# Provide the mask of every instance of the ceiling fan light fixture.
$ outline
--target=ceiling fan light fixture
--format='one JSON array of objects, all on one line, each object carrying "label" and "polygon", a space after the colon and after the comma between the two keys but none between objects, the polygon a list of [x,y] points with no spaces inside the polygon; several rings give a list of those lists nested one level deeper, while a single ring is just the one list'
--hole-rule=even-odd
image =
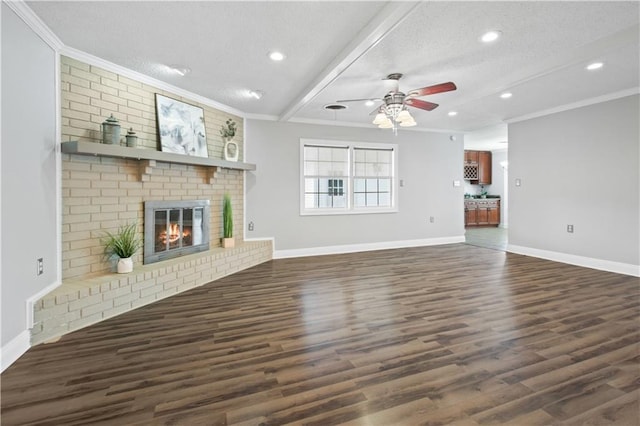
[{"label": "ceiling fan light fixture", "polygon": [[406,120],[399,123],[399,126],[402,127],[412,127],[417,125],[416,121],[412,119],[410,120]]},{"label": "ceiling fan light fixture", "polygon": [[408,110],[404,109],[397,115],[396,120],[397,121],[401,122],[408,121],[415,121],[411,115]]},{"label": "ceiling fan light fixture", "polygon": [[389,129],[394,127],[394,126],[391,120],[387,118],[386,119],[386,120],[377,126],[380,128],[383,129]]},{"label": "ceiling fan light fixture", "polygon": [[386,115],[384,113],[380,112],[375,116],[375,117],[372,123],[372,124],[379,125],[387,121],[388,119]]},{"label": "ceiling fan light fixture", "polygon": [[510,92],[505,92],[500,95],[500,97],[503,99],[507,99],[512,97],[512,93]]},{"label": "ceiling fan light fixture", "polygon": [[448,111],[448,116],[452,117],[457,115],[458,113],[455,111],[450,111],[449,113]]}]

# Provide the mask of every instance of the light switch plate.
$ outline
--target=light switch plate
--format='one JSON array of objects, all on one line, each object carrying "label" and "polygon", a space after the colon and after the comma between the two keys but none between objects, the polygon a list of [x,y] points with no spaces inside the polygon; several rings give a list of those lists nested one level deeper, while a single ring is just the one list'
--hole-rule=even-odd
[{"label": "light switch plate", "polygon": [[521,179],[517,178],[519,179],[515,179],[515,185],[516,187],[520,187],[521,185]]}]

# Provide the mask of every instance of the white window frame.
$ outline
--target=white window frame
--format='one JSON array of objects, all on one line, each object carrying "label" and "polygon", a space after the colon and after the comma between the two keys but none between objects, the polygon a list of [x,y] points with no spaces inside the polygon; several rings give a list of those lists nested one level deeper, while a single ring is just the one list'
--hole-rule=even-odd
[{"label": "white window frame", "polygon": [[[300,139],[300,144],[299,149],[300,155],[299,166],[300,186],[299,193],[300,201],[299,205],[300,209],[300,215],[331,215],[392,213],[398,212],[398,196],[399,192],[398,163],[398,145],[386,143],[373,143],[350,141],[322,140],[316,139]],[[304,150],[305,146],[314,146],[336,148],[348,148],[348,174],[344,189],[347,195],[347,204],[345,208],[317,208],[309,209],[305,208],[305,199]],[[358,208],[354,207],[354,155],[353,153],[355,148],[365,149],[392,150],[391,175],[391,207],[362,207]]]}]

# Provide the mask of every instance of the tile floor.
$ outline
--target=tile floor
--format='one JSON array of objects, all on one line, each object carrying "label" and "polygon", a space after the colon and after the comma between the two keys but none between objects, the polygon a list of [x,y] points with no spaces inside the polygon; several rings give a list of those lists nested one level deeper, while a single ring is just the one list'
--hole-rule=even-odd
[{"label": "tile floor", "polygon": [[507,245],[507,229],[498,227],[470,227],[465,229],[466,244],[488,248],[502,251],[506,251]]}]

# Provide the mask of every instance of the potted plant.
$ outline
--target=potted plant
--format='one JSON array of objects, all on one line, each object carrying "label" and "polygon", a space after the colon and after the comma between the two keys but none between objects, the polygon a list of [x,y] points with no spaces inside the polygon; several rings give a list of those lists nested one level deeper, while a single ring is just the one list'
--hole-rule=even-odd
[{"label": "potted plant", "polygon": [[237,125],[235,121],[230,118],[226,120],[225,124],[221,126],[220,133],[222,137],[226,140],[230,140],[234,138],[237,130]]},{"label": "potted plant", "polygon": [[105,248],[105,253],[109,256],[118,256],[117,273],[128,273],[133,271],[133,264],[132,257],[142,245],[142,241],[137,236],[137,223],[132,224],[121,226],[116,233],[106,232],[106,237],[104,242]]},{"label": "potted plant", "polygon": [[233,236],[233,215],[232,210],[231,199],[229,194],[225,194],[223,200],[223,237],[221,243],[223,248],[231,248],[235,246],[235,242]]},{"label": "potted plant", "polygon": [[237,127],[236,122],[232,119],[227,119],[224,125],[220,128],[220,133],[224,140],[225,141],[223,149],[223,158],[228,161],[238,161],[239,151],[238,144],[232,140],[236,136]]}]

